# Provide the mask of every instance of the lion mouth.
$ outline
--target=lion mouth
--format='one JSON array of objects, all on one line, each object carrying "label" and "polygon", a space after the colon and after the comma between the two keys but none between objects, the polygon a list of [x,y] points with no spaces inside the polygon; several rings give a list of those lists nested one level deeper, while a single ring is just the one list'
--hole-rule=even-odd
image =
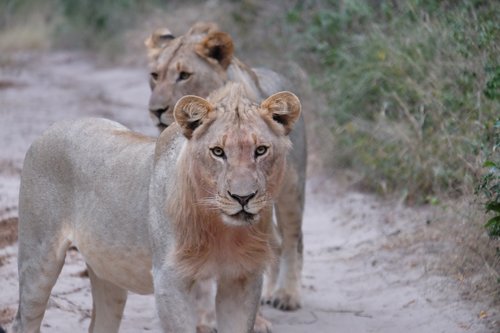
[{"label": "lion mouth", "polygon": [[255,222],[256,218],[257,218],[257,214],[253,214],[248,212],[244,210],[242,210],[237,213],[232,215],[229,215],[233,218],[244,221],[247,223],[251,224],[251,223]]}]

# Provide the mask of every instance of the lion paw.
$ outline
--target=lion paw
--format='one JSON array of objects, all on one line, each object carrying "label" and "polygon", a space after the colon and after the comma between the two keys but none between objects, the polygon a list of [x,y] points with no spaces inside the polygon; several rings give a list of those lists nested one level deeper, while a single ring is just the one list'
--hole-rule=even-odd
[{"label": "lion paw", "polygon": [[267,305],[265,304],[270,305],[272,302],[272,294],[267,294],[267,293],[263,295],[262,295],[260,303],[262,304],[260,305]]},{"label": "lion paw", "polygon": [[216,328],[210,326],[204,325],[198,325],[196,328],[196,333],[217,333],[217,332]]},{"label": "lion paw", "polygon": [[290,293],[283,289],[279,289],[274,292],[272,297],[266,300],[266,304],[270,304],[275,308],[285,311],[294,311],[300,308],[301,306],[299,297],[297,293]]},{"label": "lion paw", "polygon": [[254,333],[272,333],[272,326],[271,322],[266,319],[260,314],[258,314],[255,321],[254,328]]}]

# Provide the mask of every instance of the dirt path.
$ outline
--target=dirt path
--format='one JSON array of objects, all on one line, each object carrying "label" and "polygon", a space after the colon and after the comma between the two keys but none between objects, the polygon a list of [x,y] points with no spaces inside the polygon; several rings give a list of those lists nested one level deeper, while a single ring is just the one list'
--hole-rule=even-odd
[{"label": "dirt path", "polygon": [[[462,276],[449,275],[441,264],[458,256],[455,242],[447,238],[445,230],[437,223],[436,212],[431,210],[412,210],[350,190],[334,181],[316,177],[309,177],[304,228],[305,236],[305,264],[303,276],[303,308],[296,312],[284,313],[265,306],[264,313],[273,323],[275,333],[316,332],[384,333],[469,332],[500,332],[498,312],[489,308],[487,294],[481,302],[465,296],[469,282]],[[141,69],[100,69],[80,55],[60,53],[41,56],[26,55],[3,61],[0,70],[0,325],[6,325],[11,321],[17,308],[17,270],[15,232],[19,176],[25,152],[32,141],[54,121],[87,116],[98,116],[114,119],[137,131],[156,135],[145,112],[149,92],[146,82],[146,72]],[[82,275],[84,264],[76,251],[70,251],[62,274],[53,292],[43,324],[45,332],[86,332],[90,321],[91,299],[88,279]],[[152,296],[131,295],[128,300],[121,332],[159,331]]]}]

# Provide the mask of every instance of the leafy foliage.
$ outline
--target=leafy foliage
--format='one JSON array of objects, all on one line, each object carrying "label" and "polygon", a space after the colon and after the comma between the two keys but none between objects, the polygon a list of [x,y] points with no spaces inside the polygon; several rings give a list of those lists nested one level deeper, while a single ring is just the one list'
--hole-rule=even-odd
[{"label": "leafy foliage", "polygon": [[333,167],[347,168],[357,171],[362,177],[362,184],[369,189],[383,193],[402,193],[408,203],[424,203],[437,196],[457,196],[471,192],[480,175],[483,146],[491,144],[483,134],[498,115],[500,104],[498,99],[500,82],[500,36],[499,7],[488,1],[450,1],[416,0],[405,2],[347,0],[342,2],[330,1],[300,3],[288,12],[286,18],[305,42],[299,54],[315,75],[313,83],[328,99],[329,108],[323,115],[334,136],[331,153],[335,158]]},{"label": "leafy foliage", "polygon": [[482,195],[485,199],[484,205],[487,213],[491,212],[493,216],[489,219],[485,225],[490,236],[495,237],[500,237],[500,119],[493,125],[492,134],[492,147],[487,150],[487,159],[483,166],[488,170],[482,177],[476,189],[476,193]]}]

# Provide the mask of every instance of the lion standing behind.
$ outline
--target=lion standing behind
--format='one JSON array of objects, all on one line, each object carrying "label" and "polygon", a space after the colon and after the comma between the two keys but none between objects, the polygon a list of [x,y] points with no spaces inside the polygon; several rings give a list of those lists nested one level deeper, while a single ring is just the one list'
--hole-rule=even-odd
[{"label": "lion standing behind", "polygon": [[[201,96],[207,96],[214,90],[229,82],[237,82],[243,85],[246,96],[255,101],[260,101],[278,91],[288,89],[286,80],[278,74],[268,69],[252,69],[234,57],[234,46],[231,38],[227,33],[220,31],[215,23],[197,23],[184,35],[175,38],[167,28],[156,30],[145,42],[147,48],[150,65],[150,84],[152,91],[149,103],[150,114],[158,129],[162,131],[173,122],[173,106],[179,98],[186,94],[195,94]],[[275,211],[281,240],[279,266],[273,267],[265,289],[263,300],[277,308],[284,310],[294,310],[300,307],[301,274],[303,258],[302,223],[305,195],[305,182],[307,158],[305,128],[302,115],[290,135],[293,147],[288,156],[288,165],[283,184],[275,204]]]}]

